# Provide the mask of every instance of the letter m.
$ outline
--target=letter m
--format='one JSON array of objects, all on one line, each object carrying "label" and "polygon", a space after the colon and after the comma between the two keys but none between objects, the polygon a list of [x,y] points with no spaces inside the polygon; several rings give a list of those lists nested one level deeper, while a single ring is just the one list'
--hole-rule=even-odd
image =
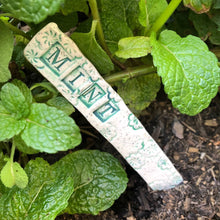
[{"label": "letter m", "polygon": [[60,54],[60,50],[57,46],[56,49],[48,58],[46,58],[48,62],[54,66],[59,72],[60,70],[60,68],[68,61],[72,61],[67,57],[62,57]]}]

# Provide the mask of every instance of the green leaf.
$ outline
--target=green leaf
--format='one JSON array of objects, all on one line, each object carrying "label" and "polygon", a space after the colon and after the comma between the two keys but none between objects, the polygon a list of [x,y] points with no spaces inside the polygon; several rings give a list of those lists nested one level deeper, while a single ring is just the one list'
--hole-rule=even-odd
[{"label": "green leaf", "polygon": [[18,87],[20,91],[23,95],[25,98],[25,99],[29,106],[32,104],[33,99],[32,94],[30,90],[25,83],[19,80],[15,79],[12,81],[12,84]]},{"label": "green leaf", "polygon": [[166,8],[168,5],[166,0],[153,0],[149,1],[145,0],[140,0],[139,4],[140,12],[139,17],[139,21],[142,26],[146,27],[146,31],[145,32],[149,31],[152,25],[161,14]]},{"label": "green leaf", "polygon": [[26,154],[35,154],[39,152],[39,151],[34,149],[31,147],[27,146],[25,142],[23,140],[20,135],[17,135],[13,137],[13,140],[17,149],[21,152],[25,153]]},{"label": "green leaf", "polygon": [[161,82],[160,81],[160,77],[156,74],[152,74],[144,76],[143,76],[127,80],[125,83],[121,82],[117,83],[118,90],[117,91],[119,94],[123,99],[125,103],[129,105],[129,107],[133,112],[137,112],[138,113],[144,109],[149,106],[149,105],[156,97],[158,90],[159,92]]},{"label": "green leaf", "polygon": [[26,45],[22,42],[18,42],[14,47],[12,58],[12,62],[13,60],[19,67],[20,68],[24,66],[24,64],[28,63],[27,62],[25,57],[24,56],[24,52],[23,52]]},{"label": "green leaf", "polygon": [[11,77],[11,74],[8,68],[9,62],[11,58],[13,50],[13,46],[14,42],[12,33],[11,32],[5,25],[1,20],[0,23],[0,52],[1,50],[0,57],[0,82],[4,82],[8,81]]},{"label": "green leaf", "polygon": [[77,12],[77,11],[85,13],[87,16],[89,12],[89,6],[88,8],[87,0],[65,0],[65,1],[61,8],[62,13],[65,15],[69,14],[73,12]]},{"label": "green leaf", "polygon": [[31,111],[28,117],[26,126],[24,130],[21,135],[22,139],[24,140],[27,145],[37,150],[42,151],[49,153],[55,153],[58,151],[63,151],[74,148],[75,146],[79,145],[81,141],[81,137],[78,126],[75,123],[73,119],[67,116],[64,112],[57,109],[53,107],[50,107],[45,104],[34,103],[31,107]]},{"label": "green leaf", "polygon": [[139,0],[123,0],[125,10],[126,20],[129,27],[132,30],[134,34],[138,35],[142,29],[142,26],[140,25],[138,17],[139,17]]},{"label": "green leaf", "polygon": [[212,8],[215,9],[220,9],[220,1],[218,0],[214,0],[214,2]]},{"label": "green leaf", "polygon": [[74,112],[75,112],[75,110],[72,104],[69,103],[65,98],[61,96],[56,96],[58,97],[53,97],[53,98],[48,100],[47,103],[50,106],[55,107],[60,110],[62,110],[65,114],[70,115]]},{"label": "green leaf", "polygon": [[200,14],[203,13],[207,13],[210,9],[213,3],[213,0],[183,0],[184,5],[187,7],[188,7],[195,12]]},{"label": "green leaf", "polygon": [[128,6],[124,0],[97,0],[100,12],[100,16],[103,30],[106,42],[111,52],[114,53],[118,48],[118,41],[122,38],[133,36],[132,32],[128,25],[127,20],[129,16],[130,15],[126,15],[126,9]]},{"label": "green leaf", "polygon": [[4,107],[2,104],[1,100],[0,102],[0,141],[1,141],[12,138],[13,136],[18,134],[24,129],[26,122],[26,121],[22,119],[23,120],[18,120],[11,115]]},{"label": "green leaf", "polygon": [[106,74],[113,70],[114,68],[114,66],[111,60],[104,50],[103,50],[97,42],[95,38],[95,33],[97,21],[93,21],[91,31],[88,33],[80,33],[74,32],[71,36],[71,37],[75,42],[82,52],[93,64],[101,74]]},{"label": "green leaf", "polygon": [[[9,112],[14,115],[15,118],[18,119],[26,117],[29,113],[30,111],[30,107],[31,99],[27,92],[26,89],[27,91],[25,84],[21,83],[17,83],[20,85],[19,87],[11,83],[4,84],[1,90],[1,97],[2,103],[7,110]],[[20,86],[21,88],[21,89],[19,88]]]},{"label": "green leaf", "polygon": [[138,37],[134,37],[124,38],[119,41],[118,46],[119,50],[115,53],[118,57],[126,59],[131,58],[136,58],[145,56],[151,51],[151,47],[149,38],[148,37],[140,36],[136,36]]},{"label": "green leaf", "polygon": [[35,159],[37,160],[30,160],[25,169],[28,176],[29,180],[28,186],[24,189],[19,189],[15,187],[6,191],[0,199],[0,212],[1,220],[12,220],[16,219],[27,220],[33,219],[48,220],[52,220],[67,206],[69,197],[70,197],[73,191],[73,180],[68,176],[64,175],[62,167],[58,167],[55,171],[47,162],[40,158]]},{"label": "green leaf", "polygon": [[125,190],[128,180],[125,172],[119,163],[114,157],[107,153],[101,152],[96,150],[92,151],[85,150],[82,150],[69,154],[53,165],[53,166],[58,167],[62,167],[64,171],[63,172],[69,173],[72,175],[74,182],[74,192],[69,200],[69,205],[65,211],[72,214],[77,213],[90,213],[95,215],[104,210],[110,207],[113,203],[120,195]]},{"label": "green leaf", "polygon": [[52,16],[48,16],[44,21],[36,25],[31,25],[31,33],[34,35],[50,22],[53,22],[57,24],[59,28],[62,32],[66,32],[70,30],[71,28],[75,27],[78,21],[78,17],[76,12],[66,15],[64,15],[60,13],[57,13]]},{"label": "green leaf", "polygon": [[27,175],[23,169],[20,165],[20,164],[16,162],[12,162],[10,159],[6,164],[1,171],[1,180],[3,184],[7,187],[11,188],[15,185],[22,189],[26,187],[28,183],[28,179]]},{"label": "green leaf", "polygon": [[166,30],[161,33],[158,42],[154,36],[151,37],[153,61],[158,70],[158,74],[162,77],[162,81],[165,87],[165,91],[170,99],[172,100],[173,106],[179,109],[181,113],[192,115],[197,114],[208,106],[211,100],[216,94],[218,90],[218,86],[220,85],[220,70],[217,63],[218,62],[216,57],[213,53],[209,51],[207,45],[200,39],[190,35],[186,38],[182,38],[173,31]]},{"label": "green leaf", "polygon": [[211,13],[211,15],[209,15],[212,21],[217,25],[218,29],[216,30],[220,31],[220,10],[212,10]]},{"label": "green leaf", "polygon": [[2,3],[3,9],[6,12],[8,12],[12,14],[16,18],[25,22],[32,22],[36,24],[37,24],[44,20],[47,16],[52,15],[56,13],[60,7],[61,3],[65,0],[46,0],[48,1],[40,0],[31,1],[15,0],[17,1],[11,0],[0,0],[0,3]]},{"label": "green leaf", "polygon": [[192,21],[194,25],[196,30],[197,30],[199,37],[205,40],[209,39],[212,44],[220,45],[220,32],[218,29],[217,25],[210,19],[208,15],[204,14],[199,15],[192,12],[189,17],[191,21]]}]

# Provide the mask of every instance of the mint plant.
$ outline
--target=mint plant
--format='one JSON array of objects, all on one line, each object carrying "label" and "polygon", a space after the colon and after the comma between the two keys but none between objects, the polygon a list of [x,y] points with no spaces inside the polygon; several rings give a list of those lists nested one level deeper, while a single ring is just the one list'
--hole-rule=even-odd
[{"label": "mint plant", "polygon": [[[14,159],[15,149],[24,154],[35,154],[39,152],[55,153],[72,149],[81,143],[80,130],[71,116],[75,109],[63,98],[51,84],[45,81],[38,83],[32,81],[30,89],[13,75],[8,68],[10,61],[15,63],[19,71],[19,78],[27,81],[28,75],[33,70],[23,57],[23,50],[25,46],[38,30],[50,22],[55,22],[63,32],[67,32],[83,53],[93,64],[108,82],[113,85],[132,111],[139,115],[155,98],[162,85],[174,107],[184,114],[191,115],[196,115],[208,106],[217,93],[220,84],[219,51],[220,40],[219,1],[213,0],[206,1],[202,0],[154,0],[150,1],[142,0],[47,0],[25,1],[0,0],[0,48],[2,52],[0,56],[0,81],[1,85],[0,100],[0,139],[2,143],[0,157],[1,178],[0,189],[0,215],[4,219],[14,219],[18,216],[22,219],[54,219],[60,212],[75,213],[90,213],[95,214],[111,206],[114,201],[125,190],[127,181],[126,174],[115,158],[105,152],[80,150],[70,154],[50,166],[42,157],[22,164],[24,168]],[[29,31],[24,31],[17,26],[25,23]],[[42,201],[48,201],[48,205],[44,206]],[[14,207],[13,212],[8,204]]]}]

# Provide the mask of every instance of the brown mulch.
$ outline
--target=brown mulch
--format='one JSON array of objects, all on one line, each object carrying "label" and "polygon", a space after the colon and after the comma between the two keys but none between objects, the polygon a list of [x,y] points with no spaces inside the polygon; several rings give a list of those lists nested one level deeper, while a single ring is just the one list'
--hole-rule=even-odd
[{"label": "brown mulch", "polygon": [[100,213],[98,216],[84,215],[63,215],[56,218],[58,220],[66,219],[79,220],[146,220],[144,219],[154,220],[220,220],[220,157],[220,94],[212,101],[210,106],[201,113],[192,117],[181,114],[176,110],[166,98],[162,100],[158,100],[153,103],[144,111],[140,117],[141,122],[143,123],[148,131],[154,138],[177,168],[184,178],[184,183],[177,187],[166,191],[152,191],[147,185],[139,176],[126,162],[111,145],[99,136],[97,132],[93,128],[89,128],[91,132],[98,136],[99,140],[89,137],[85,137],[86,146],[91,149],[98,149],[109,152],[119,159],[128,174],[129,182],[126,190],[110,209]]}]

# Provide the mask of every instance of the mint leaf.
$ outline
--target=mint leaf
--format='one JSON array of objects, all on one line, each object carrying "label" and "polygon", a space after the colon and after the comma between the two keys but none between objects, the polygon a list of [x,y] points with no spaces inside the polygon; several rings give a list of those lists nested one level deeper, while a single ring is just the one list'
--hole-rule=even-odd
[{"label": "mint leaf", "polygon": [[0,57],[0,82],[4,82],[8,81],[11,77],[11,74],[8,68],[9,62],[11,58],[13,50],[13,46],[14,42],[12,33],[11,32],[5,25],[1,20],[0,23],[0,52],[1,50]]},{"label": "mint leaf", "polygon": [[13,51],[12,58],[11,60],[15,62],[18,66],[20,68],[24,66],[24,64],[27,64],[27,61],[24,55],[24,49],[26,46],[26,44],[20,41],[19,43],[16,38],[16,42],[18,42],[14,47]]},{"label": "mint leaf", "polygon": [[117,49],[118,41],[122,38],[133,36],[132,32],[128,25],[127,20],[129,16],[125,14],[126,8],[129,6],[123,1],[125,0],[97,0],[100,12],[100,16],[103,30],[106,41],[107,44],[111,52],[113,53],[118,50]]},{"label": "mint leaf", "polygon": [[53,22],[57,24],[59,28],[62,32],[66,32],[70,30],[71,28],[75,27],[78,21],[78,17],[76,12],[74,12],[67,15],[63,15],[62,13],[57,13],[52,16],[48,16],[44,21],[36,25],[31,25],[31,33],[34,35],[50,22]]},{"label": "mint leaf", "polygon": [[114,68],[114,66],[111,60],[104,50],[103,50],[97,42],[95,38],[95,33],[97,21],[93,21],[91,31],[88,33],[80,33],[74,32],[71,36],[72,40],[75,41],[75,42],[82,52],[93,64],[101,74],[106,74],[113,70]]},{"label": "mint leaf", "polygon": [[1,97],[2,103],[7,110],[9,112],[14,115],[15,118],[18,119],[26,117],[29,113],[30,112],[30,108],[31,98],[26,94],[27,96],[28,97],[24,96],[23,92],[26,93],[26,89],[23,85],[24,84],[19,83],[20,85],[20,86],[24,88],[20,90],[21,89],[17,86],[11,83],[4,84],[1,90]]},{"label": "mint leaf", "polygon": [[33,100],[32,94],[30,90],[26,85],[26,84],[19,80],[15,79],[12,81],[12,84],[18,87],[20,91],[23,95],[24,96],[26,101],[28,104],[28,105],[32,105],[31,104]]},{"label": "mint leaf", "polygon": [[152,52],[154,64],[158,69],[158,74],[162,77],[162,81],[165,87],[165,91],[170,99],[172,100],[173,106],[179,109],[181,113],[184,113],[190,115],[194,115],[198,113],[208,106],[211,100],[216,94],[218,90],[218,86],[220,85],[220,70],[217,64],[217,59],[213,53],[209,51],[207,45],[200,39],[190,35],[185,38],[182,38],[173,31],[166,30],[161,33],[158,42],[154,36],[151,37],[152,41]]},{"label": "mint leaf", "polygon": [[117,56],[121,58],[127,59],[130,58],[136,58],[145,56],[151,51],[151,47],[149,38],[147,37],[142,36],[139,36],[135,37],[130,37],[121,39],[118,44],[118,48],[119,50],[114,54]]},{"label": "mint leaf", "polygon": [[129,105],[129,107],[132,111],[133,112],[138,113],[150,105],[150,104],[156,97],[158,91],[159,91],[161,83],[160,81],[160,77],[156,74],[151,74],[149,75],[143,76],[127,80],[125,83],[121,82],[117,83],[116,85],[118,88],[117,92],[119,93],[119,94],[123,99],[125,103]]},{"label": "mint leaf", "polygon": [[136,34],[137,34],[141,31],[142,27],[140,24],[138,19],[139,15],[139,0],[123,0],[125,10],[126,18],[127,23],[130,29]]},{"label": "mint leaf", "polygon": [[81,141],[81,137],[78,126],[75,123],[73,119],[69,117],[63,112],[53,107],[50,107],[45,104],[34,103],[31,107],[31,111],[26,121],[27,121],[26,126],[24,130],[21,135],[22,139],[24,140],[27,145],[37,150],[42,151],[49,153],[55,153],[58,151],[63,151],[74,148],[75,146],[79,145]]},{"label": "mint leaf", "polygon": [[214,2],[212,8],[215,9],[220,9],[220,1],[216,0],[214,0]]},{"label": "mint leaf", "polygon": [[81,12],[85,13],[87,16],[89,12],[89,6],[88,8],[87,0],[73,0],[75,1],[69,0],[65,0],[64,4],[62,5],[61,10],[64,15],[70,14],[70,13],[78,11]]},{"label": "mint leaf", "polygon": [[216,30],[220,31],[220,10],[212,10],[211,15],[211,20],[217,25],[218,29]]},{"label": "mint leaf", "polygon": [[13,137],[13,140],[17,149],[21,152],[25,153],[26,154],[35,154],[39,152],[39,151],[34,149],[31,147],[27,146],[23,139],[22,139],[20,135],[17,135]]},{"label": "mint leaf", "polygon": [[20,188],[22,188],[22,189],[26,187],[28,183],[28,179],[27,175],[23,169],[20,165],[20,164],[16,162],[12,162],[10,159],[6,164],[1,171],[1,180],[3,184],[7,187],[11,188],[15,185],[16,185]]},{"label": "mint leaf", "polygon": [[110,207],[113,203],[120,195],[125,190],[127,182],[128,181],[125,172],[119,163],[114,157],[107,153],[101,152],[96,150],[92,151],[85,150],[82,150],[69,154],[53,165],[55,168],[62,167],[64,173],[65,172],[71,174],[74,181],[74,192],[70,198],[68,208],[64,211],[72,214],[77,213],[90,213],[95,215],[104,210]]},{"label": "mint leaf", "polygon": [[61,110],[68,115],[71,115],[74,111],[75,113],[75,110],[72,104],[69,103],[71,102],[68,102],[65,98],[61,96],[56,96],[58,97],[53,97],[53,98],[48,100],[47,103],[47,105],[54,107],[58,108],[57,109]]},{"label": "mint leaf", "polygon": [[210,9],[212,5],[213,1],[214,0],[183,0],[184,5],[187,7],[188,7],[195,12],[200,14],[203,13],[207,13]]},{"label": "mint leaf", "polygon": [[12,14],[16,18],[25,22],[32,22],[36,24],[37,24],[44,20],[47,16],[52,15],[56,13],[60,7],[61,3],[65,0],[46,0],[48,1],[40,0],[30,1],[16,0],[18,1],[10,0],[0,0],[2,4],[3,10]]},{"label": "mint leaf", "polygon": [[[192,12],[189,17],[190,19],[193,23],[198,33],[199,37],[200,37],[204,40],[205,40],[209,39],[212,44],[220,45],[220,30],[218,30],[218,26],[213,22],[207,14],[199,14],[199,15]],[[211,17],[213,17],[212,15]]]},{"label": "mint leaf", "polygon": [[5,192],[0,199],[0,212],[1,220],[5,220],[24,219],[26,220],[31,219],[51,220],[55,218],[68,204],[68,200],[73,191],[73,179],[63,174],[62,167],[58,167],[55,171],[47,162],[40,158],[35,159],[37,160],[31,160],[25,168],[25,172],[27,173],[29,180],[28,186],[24,189],[19,189],[15,187],[6,191]]},{"label": "mint leaf", "polygon": [[1,100],[0,102],[0,141],[1,141],[12,138],[15,135],[19,134],[24,128],[26,123],[25,120],[18,120],[11,115],[4,107],[2,104]]},{"label": "mint leaf", "polygon": [[153,0],[149,1],[145,0],[140,0],[139,4],[140,12],[139,17],[139,21],[142,26],[146,27],[146,31],[149,31],[152,25],[161,14],[166,8],[168,5],[166,0]]}]

